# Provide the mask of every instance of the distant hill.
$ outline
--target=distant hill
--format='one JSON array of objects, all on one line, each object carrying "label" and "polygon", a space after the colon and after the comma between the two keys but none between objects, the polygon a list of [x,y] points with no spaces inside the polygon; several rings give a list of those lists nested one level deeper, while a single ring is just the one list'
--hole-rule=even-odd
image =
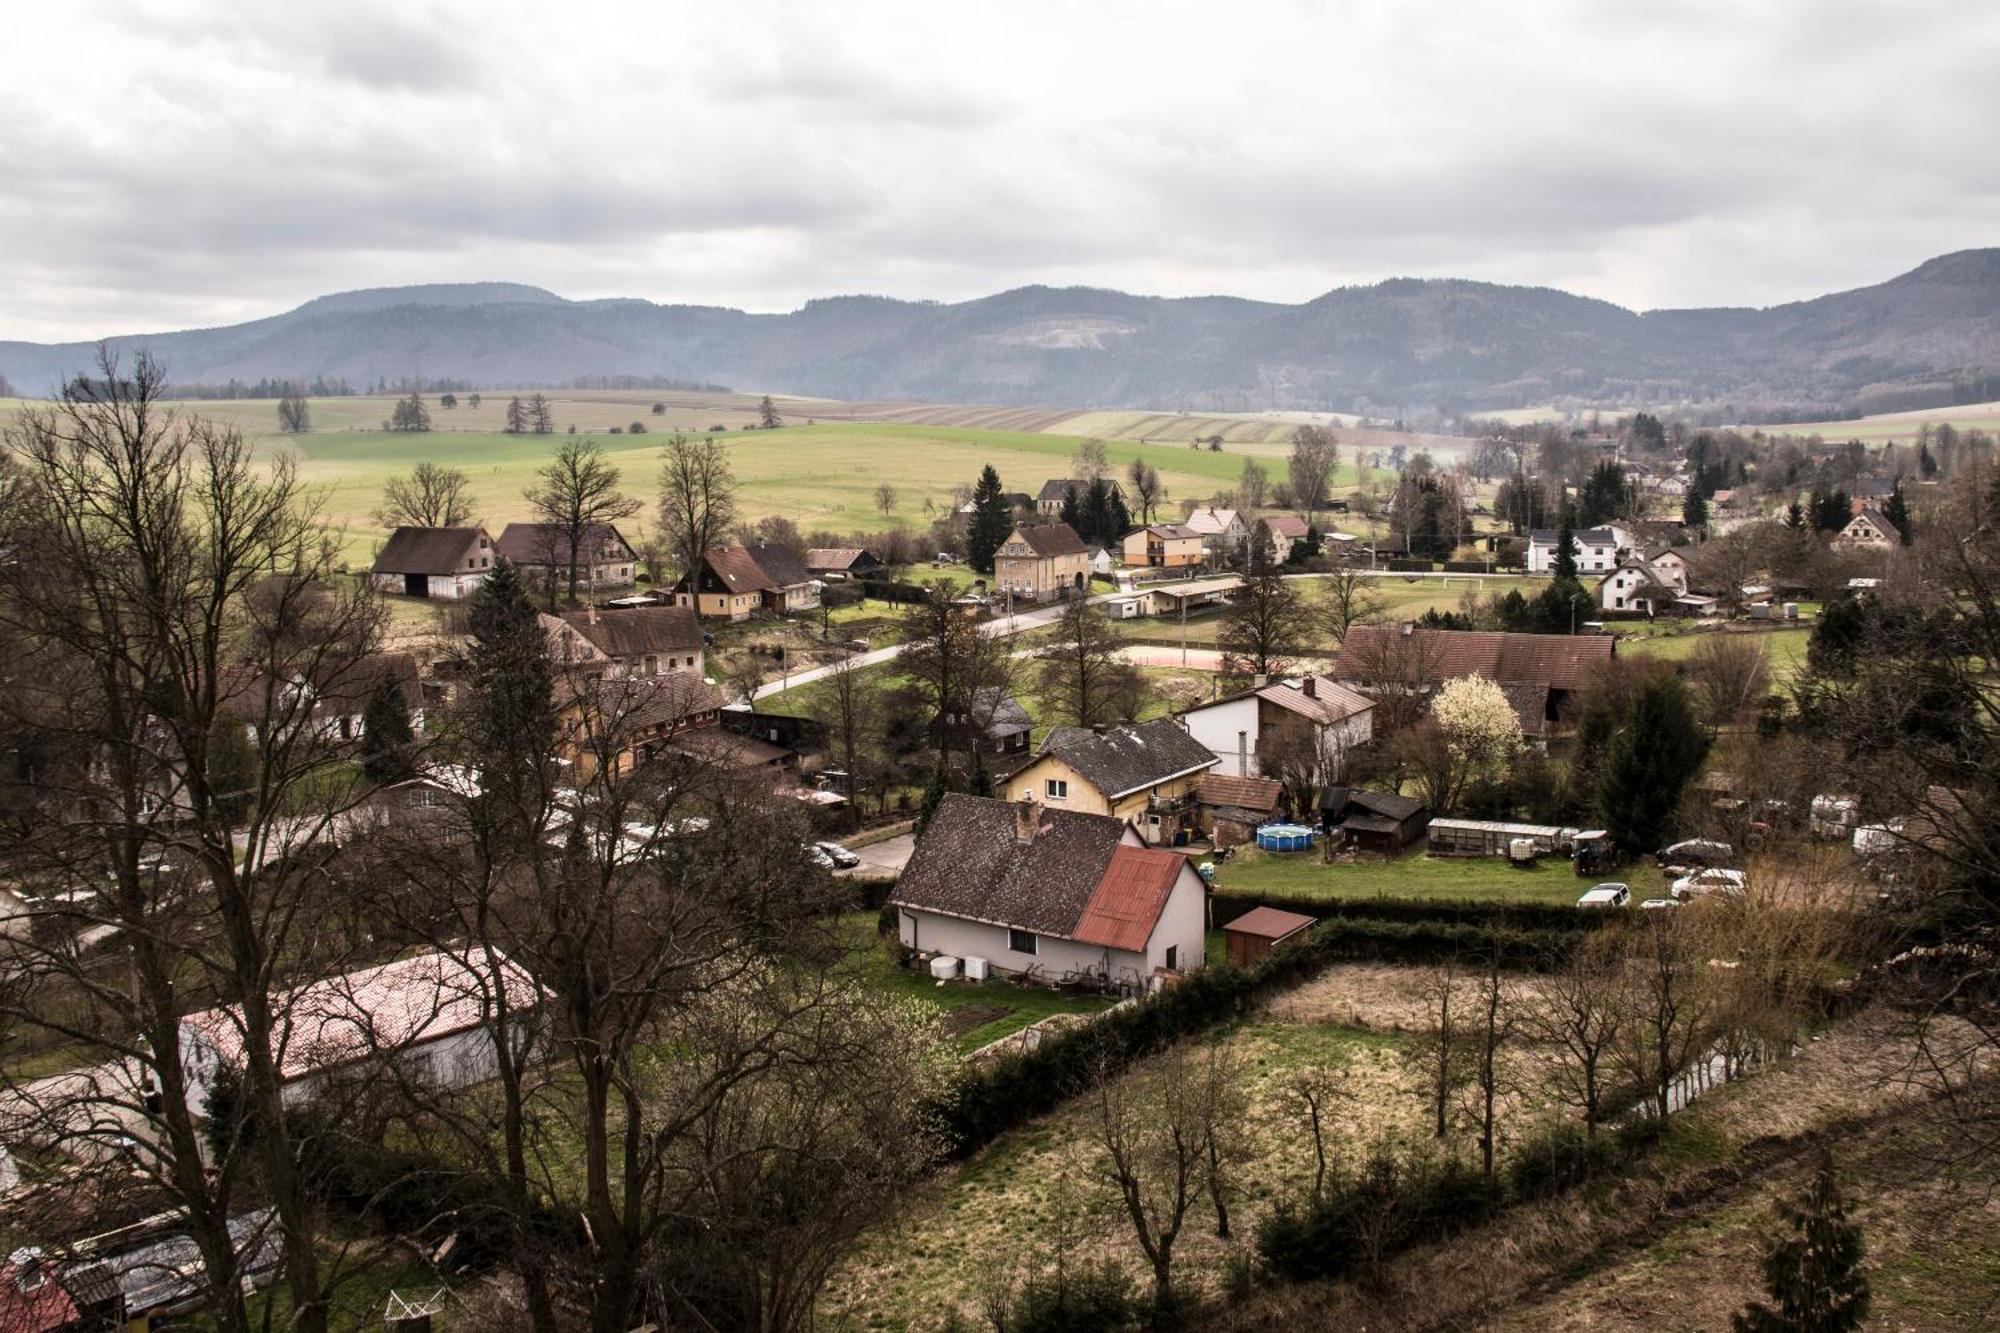
[{"label": "distant hill", "polygon": [[[1879,285],[1769,308],[1635,311],[1558,291],[1455,280],[1400,279],[1336,290],[1297,306],[1225,297],[1159,299],[1097,289],[1030,286],[954,305],[854,296],[816,300],[782,316],[635,300],[572,301],[535,287],[500,282],[374,289],[324,296],[284,314],[232,327],[114,338],[121,350],[149,347],[180,382],[339,377],[355,385],[446,377],[494,387],[559,384],[585,376],[649,376],[840,399],[1225,410],[1300,408],[1384,414],[1495,409],[1544,403],[1708,407],[1748,414],[1834,415],[2000,397],[2000,249],[1951,253]],[[90,344],[0,343],[0,373],[25,392],[44,392],[90,362]]]}]

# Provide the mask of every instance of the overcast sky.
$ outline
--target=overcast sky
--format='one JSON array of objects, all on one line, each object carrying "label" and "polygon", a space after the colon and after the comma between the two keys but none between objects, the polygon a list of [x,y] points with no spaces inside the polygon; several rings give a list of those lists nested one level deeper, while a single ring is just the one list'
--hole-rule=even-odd
[{"label": "overcast sky", "polygon": [[512,279],[563,293],[788,310],[811,296],[861,292],[955,300],[1032,282],[1302,301],[1334,286],[1397,276],[1461,276],[1560,287],[1632,306],[1774,303],[1882,280],[1940,252],[1999,242],[2000,6],[1980,3],[1608,3],[1162,3],[614,3],[414,0],[69,0],[9,7],[10,58],[0,89],[0,337],[46,340],[236,322],[341,289],[430,281]]}]

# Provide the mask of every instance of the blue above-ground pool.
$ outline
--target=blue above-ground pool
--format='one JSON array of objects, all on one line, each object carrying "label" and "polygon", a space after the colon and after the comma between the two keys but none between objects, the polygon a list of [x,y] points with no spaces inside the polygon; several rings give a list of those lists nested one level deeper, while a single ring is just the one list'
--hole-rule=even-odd
[{"label": "blue above-ground pool", "polygon": [[1277,823],[1259,827],[1256,833],[1256,841],[1259,848],[1267,851],[1290,852],[1310,850],[1314,844],[1316,830],[1302,824]]}]

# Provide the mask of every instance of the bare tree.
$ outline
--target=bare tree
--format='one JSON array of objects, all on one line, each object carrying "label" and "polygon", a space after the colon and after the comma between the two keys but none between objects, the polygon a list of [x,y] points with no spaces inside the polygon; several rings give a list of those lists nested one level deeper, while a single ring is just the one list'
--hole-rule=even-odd
[{"label": "bare tree", "polygon": [[1336,642],[1344,643],[1351,627],[1356,623],[1372,619],[1385,604],[1377,591],[1375,582],[1354,566],[1342,564],[1315,582],[1327,592],[1327,621]]},{"label": "bare tree", "polygon": [[1470,1042],[1471,1068],[1466,1090],[1465,1112],[1478,1139],[1483,1174],[1490,1183],[1495,1177],[1497,1132],[1500,1098],[1508,1078],[1506,1049],[1515,1033],[1515,1008],[1503,977],[1499,944],[1493,943],[1488,961],[1473,986]]},{"label": "bare tree", "polygon": [[1324,789],[1344,783],[1350,756],[1346,733],[1342,727],[1317,725],[1302,718],[1287,717],[1275,728],[1258,737],[1258,765],[1265,775],[1283,783],[1289,808],[1302,817],[1315,812]]},{"label": "bare tree", "polygon": [[594,559],[600,526],[614,524],[639,512],[641,503],[619,490],[620,470],[605,459],[601,446],[586,436],[560,443],[551,461],[536,471],[537,482],[523,493],[538,520],[557,542],[553,566],[566,566],[568,598],[575,602],[581,569]]},{"label": "bare tree", "polygon": [[1293,432],[1292,448],[1288,461],[1288,473],[1294,500],[1310,522],[1327,497],[1327,490],[1338,464],[1338,446],[1332,431],[1318,425],[1304,424]]},{"label": "bare tree", "polygon": [[1718,727],[1745,720],[1770,693],[1771,675],[1769,658],[1761,644],[1751,637],[1714,634],[1705,637],[1688,658],[1687,672],[1698,693],[1709,725]]},{"label": "bare tree", "polygon": [[[309,1165],[293,1151],[299,1124],[284,1072],[296,991],[365,946],[366,886],[344,884],[323,851],[356,793],[332,779],[351,759],[317,712],[319,700],[354,684],[382,620],[366,587],[333,579],[337,556],[288,458],[261,459],[236,432],[162,409],[163,375],[142,355],[128,374],[107,351],[96,378],[76,380],[53,406],[27,410],[8,428],[4,502],[9,533],[36,556],[0,570],[0,644],[15,669],[3,708],[11,748],[36,762],[32,781],[12,783],[0,835],[12,872],[41,889],[46,927],[14,941],[0,1012],[17,1030],[42,1033],[89,1053],[81,1075],[9,1089],[10,1139],[43,1139],[119,1172],[126,1202],[154,1200],[182,1216],[201,1259],[208,1318],[231,1333],[250,1326],[230,1218],[258,1195],[272,1205],[295,1329],[324,1331],[333,1286],[343,1275]],[[181,1019],[207,1003],[241,1050],[237,1124],[212,1133]]]},{"label": "bare tree", "polygon": [[1297,655],[1311,646],[1317,619],[1295,583],[1268,567],[1254,572],[1234,594],[1222,617],[1216,640],[1223,653],[1224,670],[1235,674],[1276,675],[1291,669]]},{"label": "bare tree", "polygon": [[1139,1246],[1153,1273],[1155,1306],[1164,1312],[1173,1308],[1172,1253],[1191,1209],[1201,1197],[1206,1177],[1209,1144],[1208,1133],[1217,1092],[1212,1080],[1218,1067],[1182,1045],[1156,1057],[1139,1070],[1119,1078],[1100,1078],[1096,1098],[1094,1136],[1101,1155],[1100,1170],[1121,1200]]},{"label": "bare tree", "polygon": [[1265,502],[1269,486],[1268,472],[1266,468],[1250,458],[1245,458],[1238,489],[1242,504],[1249,509],[1261,508]]},{"label": "bare tree", "polygon": [[1110,467],[1106,447],[1102,439],[1088,438],[1079,445],[1073,464],[1076,476],[1087,484],[1107,475]]},{"label": "bare tree", "polygon": [[694,578],[706,553],[717,546],[736,518],[735,485],[725,448],[710,435],[697,441],[677,432],[662,449],[660,528],[675,557],[682,579]]},{"label": "bare tree", "polygon": [[288,386],[278,400],[277,413],[281,431],[290,434],[306,433],[311,429],[309,401],[295,389]]},{"label": "bare tree", "polygon": [[527,412],[535,434],[552,434],[554,427],[551,404],[548,399],[540,392],[533,394],[527,406]]},{"label": "bare tree", "polygon": [[1046,704],[1057,711],[1062,721],[1077,726],[1091,726],[1127,719],[1136,696],[1137,670],[1123,658],[1124,642],[1101,609],[1083,600],[1068,602],[1051,630],[1050,642],[1036,653],[1040,695]]},{"label": "bare tree", "polygon": [[832,664],[807,694],[808,713],[826,729],[830,750],[845,776],[845,793],[851,810],[858,816],[858,785],[865,769],[874,769],[881,731],[883,694],[879,678],[850,657],[844,657]]},{"label": "bare tree", "polygon": [[1288,1090],[1297,1101],[1311,1139],[1314,1158],[1314,1172],[1311,1197],[1317,1200],[1323,1193],[1329,1165],[1328,1142],[1328,1122],[1336,1107],[1353,1100],[1354,1094],[1347,1084],[1348,1067],[1344,1064],[1311,1064],[1294,1071],[1287,1084]]},{"label": "bare tree", "polygon": [[409,475],[391,478],[384,486],[383,503],[376,516],[381,526],[391,528],[406,526],[432,528],[464,526],[472,520],[469,476],[462,471],[426,460],[417,464]]},{"label": "bare tree", "polygon": [[1644,919],[1623,934],[1626,947],[1624,962],[1630,1018],[1617,1051],[1620,1067],[1649,1091],[1656,1113],[1663,1118],[1672,1112],[1672,1086],[1714,1039],[1717,995],[1710,977],[1707,913],[1691,911],[1664,911],[1642,914]]},{"label": "bare tree", "polygon": [[885,480],[877,486],[874,495],[875,506],[886,519],[893,513],[898,497],[897,488]]},{"label": "bare tree", "polygon": [[1587,1134],[1594,1136],[1598,1128],[1605,1083],[1625,1030],[1627,997],[1622,987],[1616,952],[1618,932],[1607,930],[1590,935],[1563,960],[1546,970],[1535,995],[1522,1011],[1523,1032],[1538,1048],[1554,1094],[1581,1114]]},{"label": "bare tree", "polygon": [[1135,457],[1128,470],[1129,489],[1138,507],[1137,519],[1142,525],[1153,522],[1159,505],[1168,497],[1157,471],[1142,457]]},{"label": "bare tree", "polygon": [[1454,1103],[1474,1074],[1474,1063],[1468,1037],[1472,1026],[1466,1010],[1473,1001],[1473,985],[1456,961],[1447,961],[1428,972],[1424,987],[1429,1025],[1404,1051],[1405,1061],[1421,1080],[1422,1093],[1431,1115],[1435,1137],[1442,1139],[1449,1132]]}]

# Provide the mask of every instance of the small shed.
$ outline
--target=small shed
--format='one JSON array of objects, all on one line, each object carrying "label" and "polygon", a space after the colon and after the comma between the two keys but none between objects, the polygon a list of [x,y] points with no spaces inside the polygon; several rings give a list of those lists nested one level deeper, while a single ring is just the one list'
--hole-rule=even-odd
[{"label": "small shed", "polygon": [[1349,845],[1361,850],[1393,857],[1424,836],[1431,821],[1423,802],[1391,792],[1358,789],[1330,788],[1322,797],[1322,819],[1328,834],[1339,833]]},{"label": "small shed", "polygon": [[1511,842],[1525,839],[1535,844],[1538,854],[1551,855],[1569,852],[1580,831],[1574,828],[1460,819],[1433,819],[1429,825],[1429,854],[1433,856],[1508,856]]},{"label": "small shed", "polygon": [[1236,966],[1250,966],[1267,956],[1276,945],[1316,924],[1316,918],[1267,906],[1259,906],[1229,922],[1224,928],[1227,957]]},{"label": "small shed", "polygon": [[1202,820],[1215,847],[1231,847],[1252,841],[1258,827],[1271,821],[1279,807],[1283,792],[1283,784],[1274,779],[1232,776],[1210,772],[1202,775],[1195,792]]}]

